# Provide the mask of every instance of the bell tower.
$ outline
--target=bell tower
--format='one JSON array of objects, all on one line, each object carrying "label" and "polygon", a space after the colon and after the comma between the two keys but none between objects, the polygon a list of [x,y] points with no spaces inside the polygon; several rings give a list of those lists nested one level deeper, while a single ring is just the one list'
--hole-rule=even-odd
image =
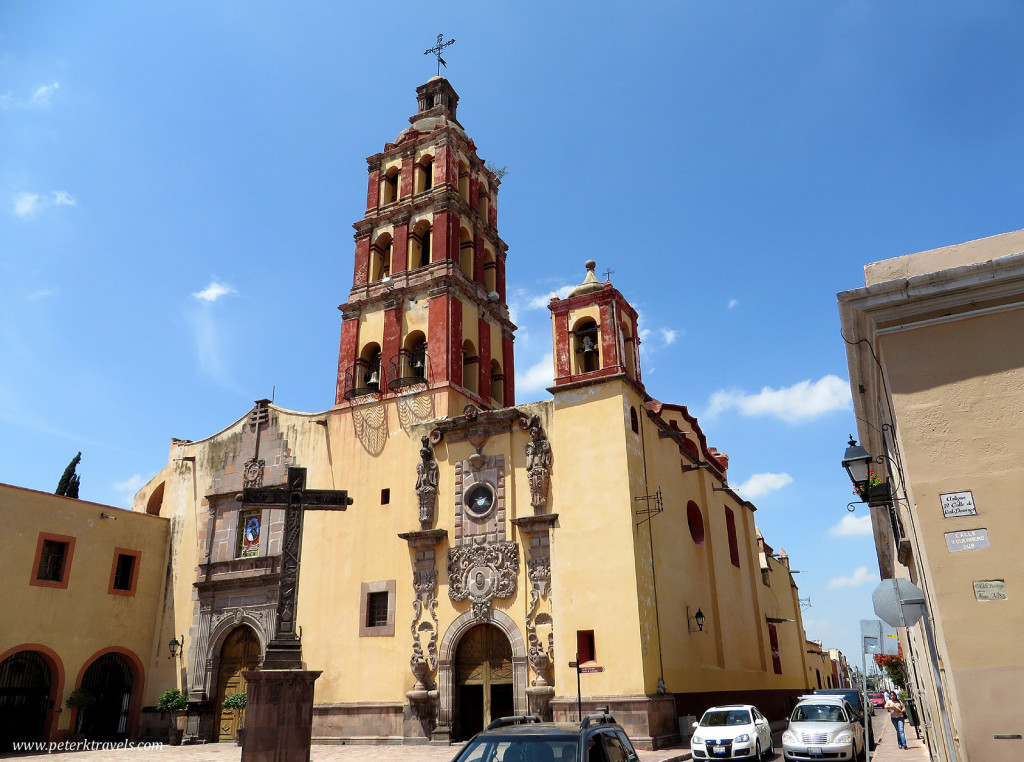
[{"label": "bell tower", "polygon": [[478,157],[475,144],[457,120],[458,95],[446,78],[434,77],[417,89],[417,112],[409,118],[410,125],[380,152],[368,158],[367,206],[363,219],[355,223],[355,265],[349,300],[340,306],[342,321],[335,407],[353,406],[417,390],[431,391],[437,416],[458,415],[470,403],[486,410],[514,405],[513,326],[506,302],[505,264],[507,247],[497,234],[497,194],[500,180]]},{"label": "bell tower", "polygon": [[598,380],[616,376],[626,376],[643,392],[639,359],[638,317],[636,312],[609,280],[602,283],[595,274],[596,264],[592,259],[585,263],[587,273],[583,282],[571,291],[565,299],[552,298],[548,306],[552,314],[555,372],[554,389],[581,383],[592,383]]}]

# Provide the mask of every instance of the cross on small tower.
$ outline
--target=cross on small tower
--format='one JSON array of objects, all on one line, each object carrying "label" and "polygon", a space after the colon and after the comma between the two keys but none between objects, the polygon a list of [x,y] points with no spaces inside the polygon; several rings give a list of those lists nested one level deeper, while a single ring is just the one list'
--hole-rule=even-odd
[{"label": "cross on small tower", "polygon": [[605,280],[609,280],[610,279],[610,275],[615,273],[617,271],[613,271],[615,270],[609,268],[608,270],[603,273]]},{"label": "cross on small tower", "polygon": [[455,38],[443,43],[443,34],[437,34],[437,41],[435,46],[426,50],[424,54],[428,55],[432,54],[436,55],[438,64],[437,75],[440,76],[440,68],[443,64],[446,68],[447,65],[441,55],[442,49],[455,43]]}]

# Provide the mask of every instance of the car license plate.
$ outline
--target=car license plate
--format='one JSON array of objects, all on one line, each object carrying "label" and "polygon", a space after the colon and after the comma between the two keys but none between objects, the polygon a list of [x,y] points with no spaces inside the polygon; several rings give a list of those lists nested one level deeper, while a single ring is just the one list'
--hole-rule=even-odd
[{"label": "car license plate", "polygon": [[814,757],[822,755],[822,747],[808,747],[807,752],[808,756]]},{"label": "car license plate", "polygon": [[717,754],[725,754],[727,750],[725,746],[719,746],[717,745],[712,747],[712,753]]}]

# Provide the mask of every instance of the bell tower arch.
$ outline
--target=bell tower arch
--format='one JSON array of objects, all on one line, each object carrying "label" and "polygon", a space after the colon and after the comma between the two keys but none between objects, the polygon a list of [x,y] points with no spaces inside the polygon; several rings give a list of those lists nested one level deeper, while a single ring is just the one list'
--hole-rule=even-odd
[{"label": "bell tower arch", "polygon": [[367,207],[363,218],[355,224],[355,260],[349,300],[340,306],[342,321],[335,407],[379,404],[390,396],[422,390],[432,394],[436,416],[457,415],[470,403],[484,410],[514,405],[514,361],[512,348],[515,326],[510,320],[506,299],[505,270],[507,247],[497,232],[497,196],[500,179],[478,156],[476,146],[457,119],[458,95],[446,78],[434,77],[417,89],[417,112],[409,118],[410,124],[383,151],[368,157]]}]

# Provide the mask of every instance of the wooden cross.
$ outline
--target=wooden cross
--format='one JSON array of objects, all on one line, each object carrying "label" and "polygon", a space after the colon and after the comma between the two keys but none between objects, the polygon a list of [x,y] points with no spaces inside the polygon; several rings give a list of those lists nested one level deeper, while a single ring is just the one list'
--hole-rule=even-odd
[{"label": "wooden cross", "polygon": [[241,496],[242,505],[285,506],[285,519],[276,624],[273,638],[269,644],[264,658],[263,669],[302,669],[301,640],[296,630],[295,617],[304,510],[344,510],[353,503],[346,490],[315,490],[305,488],[306,468],[288,467],[286,487],[244,487]]},{"label": "wooden cross", "polygon": [[426,50],[424,54],[428,55],[432,54],[436,55],[438,63],[437,74],[440,77],[440,69],[441,65],[447,66],[441,55],[442,50],[446,47],[454,43],[456,39],[452,39],[446,42],[442,42],[443,38],[443,34],[438,34],[436,45],[431,48]]}]

